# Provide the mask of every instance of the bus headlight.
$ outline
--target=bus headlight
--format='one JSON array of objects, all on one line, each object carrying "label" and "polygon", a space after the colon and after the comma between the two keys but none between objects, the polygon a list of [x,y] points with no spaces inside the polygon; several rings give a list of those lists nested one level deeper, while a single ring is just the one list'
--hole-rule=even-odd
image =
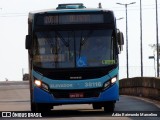
[{"label": "bus headlight", "polygon": [[35,80],[34,82],[36,86],[41,87],[42,83],[40,80]]},{"label": "bus headlight", "polygon": [[108,81],[104,83],[104,89],[108,88],[110,85],[110,81]]},{"label": "bus headlight", "polygon": [[111,79],[111,83],[114,84],[117,80],[117,78],[115,77]]},{"label": "bus headlight", "polygon": [[34,82],[36,86],[46,91],[49,91],[49,89],[48,85],[44,83],[40,80],[35,80]]},{"label": "bus headlight", "polygon": [[42,83],[42,89],[47,90],[45,91],[49,91],[49,89],[48,85],[47,85],[44,83]]},{"label": "bus headlight", "polygon": [[113,77],[113,78],[109,80],[104,83],[103,88],[104,90],[108,88],[114,84],[117,80],[117,77]]}]

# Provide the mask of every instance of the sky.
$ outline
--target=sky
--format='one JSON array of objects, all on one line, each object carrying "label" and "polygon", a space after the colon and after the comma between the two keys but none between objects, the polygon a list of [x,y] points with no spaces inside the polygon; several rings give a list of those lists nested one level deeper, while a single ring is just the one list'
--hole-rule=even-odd
[{"label": "sky", "polygon": [[[113,10],[115,15],[117,19],[123,17],[123,20],[117,20],[117,26],[124,34],[124,39],[126,34],[126,25],[125,6],[116,4],[117,3],[127,3],[136,2],[136,4],[128,5],[128,37],[129,69],[129,77],[135,77],[140,76],[140,21],[139,0],[66,0],[9,0],[0,0],[0,81],[3,81],[7,79],[10,81],[22,80],[22,75],[28,71],[28,54],[25,48],[25,37],[28,33],[28,26],[27,22],[28,18],[28,12],[32,11],[45,9],[56,8],[58,4],[63,3],[83,3],[88,8],[97,8],[100,1],[103,8]],[[153,55],[153,50],[148,44],[156,44],[156,27],[155,4],[155,0],[142,0],[142,26],[143,32],[142,36],[143,40],[143,58],[144,72],[144,76],[155,76],[154,67],[154,60],[147,58]],[[124,44],[124,48],[122,52],[119,56],[120,62],[120,78],[126,78],[126,47]],[[158,10],[160,15],[160,1],[158,0]],[[158,18],[160,22],[160,17],[158,17]]]}]

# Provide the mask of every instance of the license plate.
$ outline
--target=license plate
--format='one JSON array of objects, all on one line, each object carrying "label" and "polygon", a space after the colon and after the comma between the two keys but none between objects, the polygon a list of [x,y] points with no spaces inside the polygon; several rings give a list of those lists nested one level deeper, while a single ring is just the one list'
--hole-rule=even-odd
[{"label": "license plate", "polygon": [[84,97],[84,93],[70,93],[69,96],[71,98],[83,98]]}]

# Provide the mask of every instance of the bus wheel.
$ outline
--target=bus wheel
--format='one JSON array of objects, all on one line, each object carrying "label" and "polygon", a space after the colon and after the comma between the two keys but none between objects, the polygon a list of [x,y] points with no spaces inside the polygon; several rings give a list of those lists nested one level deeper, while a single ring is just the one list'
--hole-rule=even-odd
[{"label": "bus wheel", "polygon": [[109,113],[110,113],[114,112],[115,104],[115,102],[107,102],[106,104],[105,102],[104,111],[104,112]]},{"label": "bus wheel", "polygon": [[97,104],[92,104],[93,109],[102,109],[102,106],[101,106]]}]

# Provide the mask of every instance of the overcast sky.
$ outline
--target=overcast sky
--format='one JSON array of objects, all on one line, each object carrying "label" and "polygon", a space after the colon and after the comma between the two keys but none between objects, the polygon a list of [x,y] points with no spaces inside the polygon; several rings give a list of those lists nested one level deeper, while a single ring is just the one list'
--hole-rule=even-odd
[{"label": "overcast sky", "polygon": [[[123,17],[125,18],[117,21],[117,25],[120,30],[124,33],[124,38],[126,33],[125,24],[126,19],[125,16],[125,7],[120,5],[115,4],[118,2],[123,3],[137,2],[134,4],[128,6],[128,35],[129,51],[129,55],[130,77],[136,76],[140,76],[140,27],[139,4],[139,0],[0,0],[0,42],[1,40],[0,47],[0,81],[4,81],[7,77],[8,80],[22,80],[22,68],[26,73],[28,70],[28,61],[27,50],[25,50],[25,35],[27,35],[27,22],[29,10],[30,11],[45,9],[56,8],[59,3],[83,3],[88,8],[97,8],[100,1],[104,9],[108,9],[113,10],[115,14],[117,19]],[[143,52],[144,74],[146,76],[154,76],[153,61],[148,59],[148,56],[153,55],[153,51],[149,46],[149,44],[156,44],[156,38],[155,13],[155,0],[142,0],[143,28]],[[120,56],[120,78],[127,77],[125,76],[126,56],[126,48],[124,45],[124,50]],[[158,0],[158,9],[160,15],[160,1]],[[159,20],[160,22],[160,17]]]}]

